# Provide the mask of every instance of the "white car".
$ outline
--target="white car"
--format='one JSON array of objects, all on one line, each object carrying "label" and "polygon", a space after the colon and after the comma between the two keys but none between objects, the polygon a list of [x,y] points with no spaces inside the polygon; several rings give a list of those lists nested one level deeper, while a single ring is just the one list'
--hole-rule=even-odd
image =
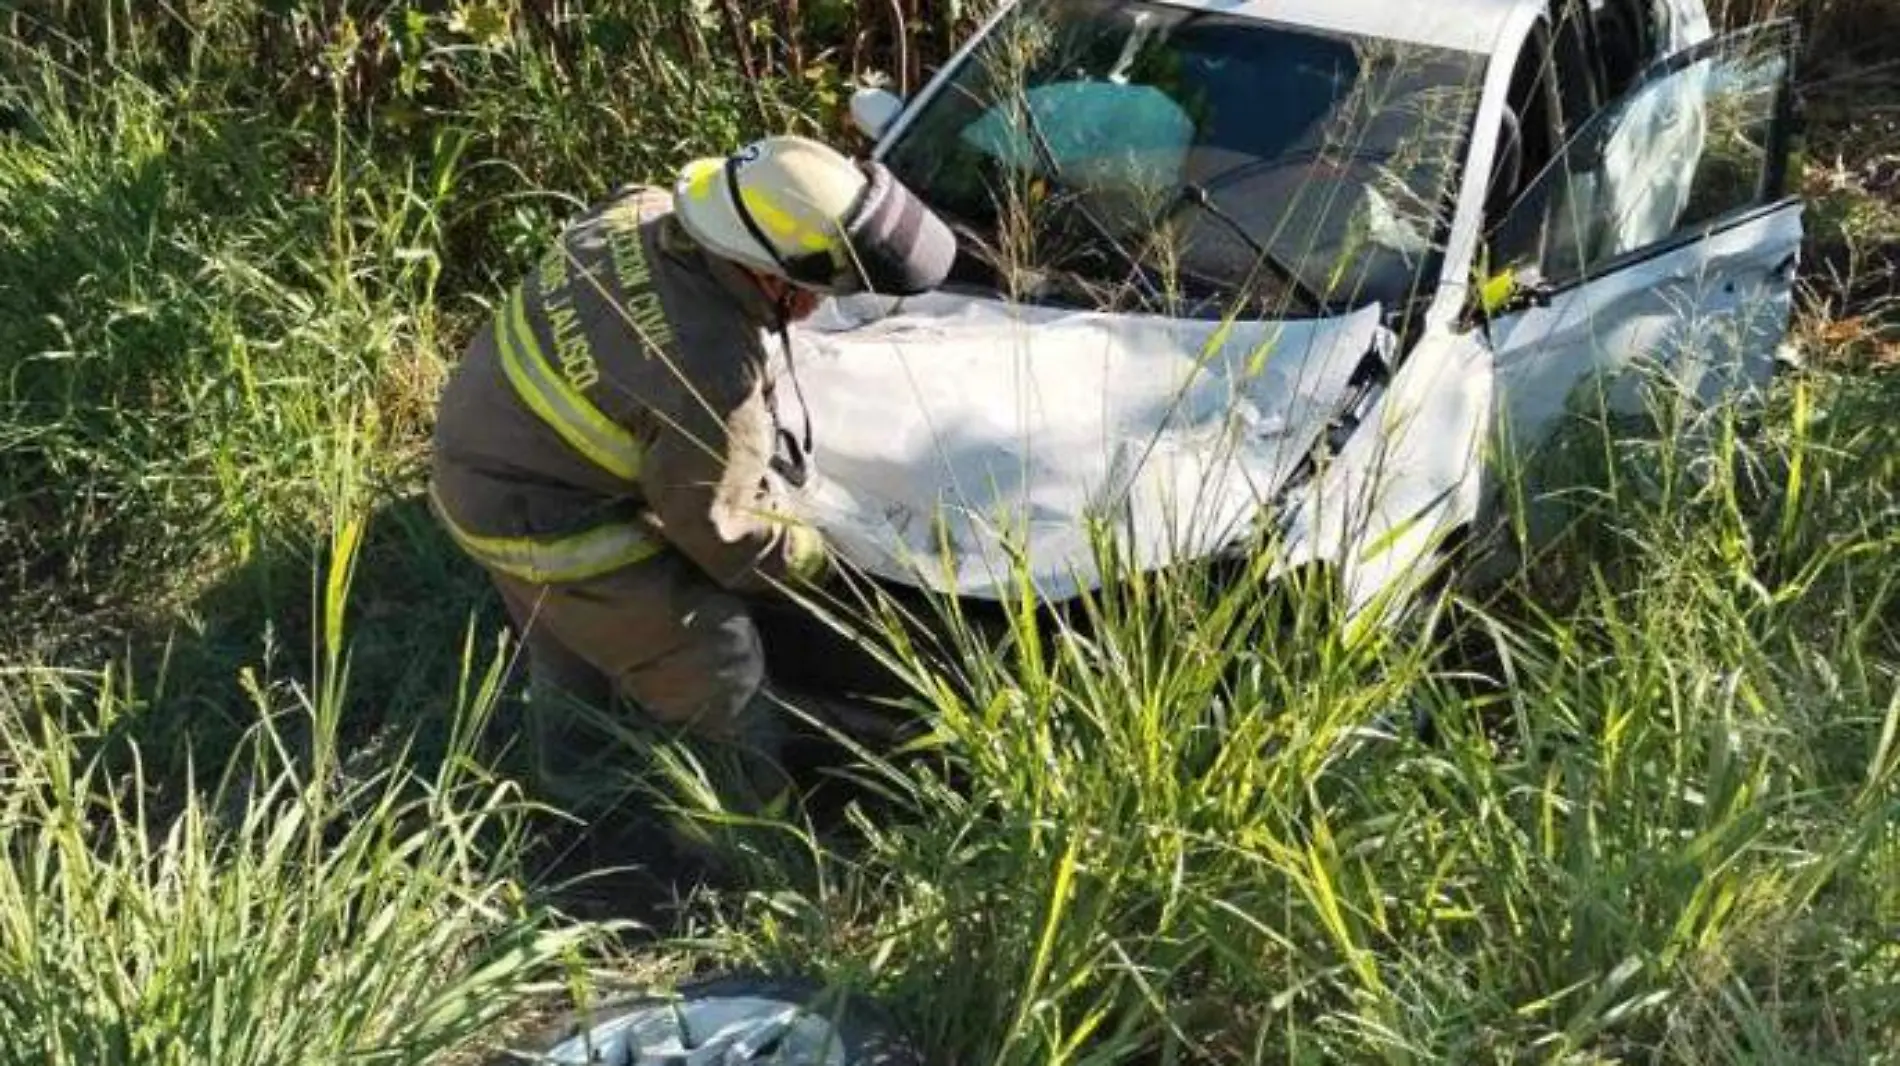
[{"label": "white car", "polygon": [[956,228],[963,248],[949,286],[925,298],[835,300],[794,334],[795,370],[818,443],[804,511],[851,561],[887,582],[987,601],[1007,596],[1025,564],[1045,602],[1060,602],[1104,581],[1094,541],[1106,529],[1129,566],[1159,568],[1220,555],[1266,534],[1281,539],[1281,569],[1323,564],[1339,576],[1356,610],[1400,602],[1446,547],[1498,505],[1497,444],[1543,442],[1580,406],[1638,407],[1638,367],[1661,367],[1706,400],[1769,377],[1789,326],[1803,210],[1790,191],[1792,29],[1776,23],[1717,38],[1698,0],[1023,0],[1008,5],[909,102],[868,90],[852,103],[881,160]]}]

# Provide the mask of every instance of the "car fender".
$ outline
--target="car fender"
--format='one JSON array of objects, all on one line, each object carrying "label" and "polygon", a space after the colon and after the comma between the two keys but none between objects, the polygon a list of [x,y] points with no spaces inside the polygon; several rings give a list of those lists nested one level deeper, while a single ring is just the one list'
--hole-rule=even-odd
[{"label": "car fender", "polygon": [[1402,609],[1436,573],[1442,547],[1477,520],[1483,489],[1483,468],[1494,403],[1494,363],[1489,348],[1478,333],[1441,330],[1428,333],[1395,373],[1389,385],[1339,451],[1317,467],[1315,475],[1286,499],[1281,530],[1283,551],[1275,575],[1320,562],[1337,574],[1353,625],[1378,624]]}]

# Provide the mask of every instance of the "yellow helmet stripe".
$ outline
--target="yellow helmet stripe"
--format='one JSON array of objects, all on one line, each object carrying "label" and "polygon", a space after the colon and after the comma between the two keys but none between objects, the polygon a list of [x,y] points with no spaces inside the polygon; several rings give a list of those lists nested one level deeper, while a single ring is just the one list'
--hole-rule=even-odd
[{"label": "yellow helmet stripe", "polygon": [[638,481],[644,450],[631,433],[605,416],[549,364],[527,320],[521,287],[517,287],[496,325],[496,336],[504,372],[519,397],[569,444],[599,466],[625,481]]},{"label": "yellow helmet stripe", "polygon": [[576,535],[545,539],[484,537],[465,530],[453,519],[432,486],[430,493],[432,505],[443,525],[462,549],[486,566],[531,583],[548,584],[578,581],[600,576],[649,559],[664,550],[664,545],[629,523],[614,523]]},{"label": "yellow helmet stripe", "polygon": [[718,176],[723,172],[723,167],[717,160],[703,159],[689,164],[683,176],[683,183],[687,197],[696,201],[704,201],[714,193]]},{"label": "yellow helmet stripe", "polygon": [[740,192],[746,206],[760,225],[775,237],[797,245],[800,250],[807,252],[821,252],[829,250],[832,244],[831,236],[820,229],[807,225],[794,214],[781,206],[772,195],[762,189],[746,188]]}]

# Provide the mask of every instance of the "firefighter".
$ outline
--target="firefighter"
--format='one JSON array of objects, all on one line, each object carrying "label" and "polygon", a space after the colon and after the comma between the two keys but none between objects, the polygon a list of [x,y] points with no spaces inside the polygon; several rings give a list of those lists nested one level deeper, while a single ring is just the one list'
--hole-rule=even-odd
[{"label": "firefighter", "polygon": [[442,395],[435,434],[431,494],[434,511],[460,547],[486,570],[504,600],[530,658],[529,739],[538,778],[550,793],[569,806],[586,806],[610,748],[582,719],[587,708],[634,714],[637,722],[740,745],[770,762],[786,734],[779,694],[771,688],[746,598],[820,581],[830,565],[822,538],[787,507],[808,471],[811,425],[780,425],[778,384],[767,357],[772,338],[789,348],[788,329],[833,293],[917,294],[940,285],[956,247],[949,229],[880,164],[856,162],[813,140],[782,135],[753,143],[728,158],[695,160],[670,189],[625,186],[571,224],[474,340]]}]

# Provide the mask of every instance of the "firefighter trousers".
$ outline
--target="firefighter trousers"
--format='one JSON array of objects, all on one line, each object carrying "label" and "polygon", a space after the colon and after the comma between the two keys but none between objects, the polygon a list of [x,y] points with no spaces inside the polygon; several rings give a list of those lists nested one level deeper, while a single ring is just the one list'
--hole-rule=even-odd
[{"label": "firefighter trousers", "polygon": [[570,808],[596,808],[628,792],[629,735],[685,734],[726,744],[755,766],[753,777],[778,760],[786,730],[780,713],[764,691],[764,657],[759,635],[745,603],[670,551],[594,579],[541,585],[490,570],[527,654],[530,679],[526,735],[535,776],[550,798]]}]

